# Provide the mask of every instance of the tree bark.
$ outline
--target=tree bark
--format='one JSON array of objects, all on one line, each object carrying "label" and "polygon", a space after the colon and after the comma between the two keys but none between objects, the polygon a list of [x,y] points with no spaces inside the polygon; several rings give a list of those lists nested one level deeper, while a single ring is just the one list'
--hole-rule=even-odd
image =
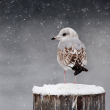
[{"label": "tree bark", "polygon": [[86,95],[65,95],[67,96],[59,95],[61,96],[53,95],[47,95],[43,96],[39,94],[33,94],[33,110],[105,110],[105,93],[100,93],[102,94]]}]

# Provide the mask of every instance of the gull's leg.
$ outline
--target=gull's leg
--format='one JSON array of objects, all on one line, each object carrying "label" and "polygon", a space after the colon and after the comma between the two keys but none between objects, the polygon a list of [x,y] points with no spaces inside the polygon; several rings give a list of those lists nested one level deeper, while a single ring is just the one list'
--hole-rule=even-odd
[{"label": "gull's leg", "polygon": [[72,83],[76,84],[76,75],[74,75],[74,82]]},{"label": "gull's leg", "polygon": [[66,71],[64,69],[64,83],[66,83],[65,79]]}]

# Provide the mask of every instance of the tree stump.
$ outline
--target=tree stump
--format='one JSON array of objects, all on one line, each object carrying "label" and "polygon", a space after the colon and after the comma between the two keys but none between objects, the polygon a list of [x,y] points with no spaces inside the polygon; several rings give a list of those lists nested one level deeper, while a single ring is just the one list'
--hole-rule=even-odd
[{"label": "tree stump", "polygon": [[105,91],[102,87],[93,85],[74,84],[58,84],[56,85],[45,85],[42,87],[34,86],[33,89],[33,110],[105,110]]}]

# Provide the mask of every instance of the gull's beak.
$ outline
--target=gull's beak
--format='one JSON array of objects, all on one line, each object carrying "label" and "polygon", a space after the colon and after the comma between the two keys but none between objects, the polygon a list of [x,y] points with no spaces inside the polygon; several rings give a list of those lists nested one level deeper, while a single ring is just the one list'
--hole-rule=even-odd
[{"label": "gull's beak", "polygon": [[50,40],[54,40],[58,38],[57,37],[54,37]]}]

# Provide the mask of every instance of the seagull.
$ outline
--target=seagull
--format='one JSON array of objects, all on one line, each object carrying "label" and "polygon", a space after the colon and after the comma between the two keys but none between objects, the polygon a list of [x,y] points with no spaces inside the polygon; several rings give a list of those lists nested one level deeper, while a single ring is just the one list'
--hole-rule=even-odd
[{"label": "seagull", "polygon": [[87,58],[86,53],[85,46],[83,42],[79,40],[78,35],[72,28],[66,27],[68,28],[63,28],[56,37],[54,37],[50,40],[56,40],[54,39],[60,40],[59,45],[58,43],[57,56],[57,60],[59,64],[63,67],[64,71],[64,83],[66,83],[65,79],[66,71],[67,70],[69,69],[74,71],[74,82],[72,83],[76,83],[76,75],[77,75],[83,71],[87,72],[89,70],[87,69],[83,66],[87,65]]}]

